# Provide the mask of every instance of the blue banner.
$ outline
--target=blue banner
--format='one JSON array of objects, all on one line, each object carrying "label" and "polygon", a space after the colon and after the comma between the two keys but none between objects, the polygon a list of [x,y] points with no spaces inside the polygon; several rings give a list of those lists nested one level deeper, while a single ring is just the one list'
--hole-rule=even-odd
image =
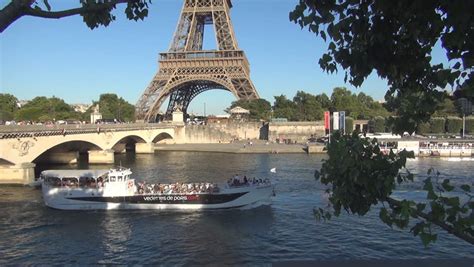
[{"label": "blue banner", "polygon": [[340,111],[339,114],[339,128],[340,128],[342,133],[345,133],[345,111]]}]

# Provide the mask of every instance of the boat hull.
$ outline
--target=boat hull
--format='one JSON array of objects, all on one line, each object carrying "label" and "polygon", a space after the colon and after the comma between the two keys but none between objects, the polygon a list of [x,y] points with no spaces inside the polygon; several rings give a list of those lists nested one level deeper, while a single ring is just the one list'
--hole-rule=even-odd
[{"label": "boat hull", "polygon": [[269,204],[273,195],[273,186],[268,185],[262,186],[254,186],[228,189],[221,193],[195,194],[138,194],[127,196],[107,196],[96,190],[63,189],[43,187],[43,196],[46,206],[56,209],[67,210],[112,210],[123,209],[127,210],[134,209],[177,210],[198,210],[238,208],[242,207]]}]

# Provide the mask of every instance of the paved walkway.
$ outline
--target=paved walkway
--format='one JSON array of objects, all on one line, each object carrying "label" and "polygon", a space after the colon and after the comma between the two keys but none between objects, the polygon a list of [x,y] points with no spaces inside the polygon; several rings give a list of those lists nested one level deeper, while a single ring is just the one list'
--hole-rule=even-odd
[{"label": "paved walkway", "polygon": [[267,144],[258,140],[257,142],[251,145],[247,142],[222,143],[220,144],[216,143],[208,144],[164,144],[156,145],[155,149],[159,151],[183,151],[206,152],[238,153],[272,153],[276,154],[281,153],[305,153],[307,152],[303,149],[307,147],[302,144],[283,144],[269,143]]}]

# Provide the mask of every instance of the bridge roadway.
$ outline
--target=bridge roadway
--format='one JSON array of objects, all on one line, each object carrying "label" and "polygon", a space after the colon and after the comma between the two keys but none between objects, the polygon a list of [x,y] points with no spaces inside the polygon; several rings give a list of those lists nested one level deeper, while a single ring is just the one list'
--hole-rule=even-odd
[{"label": "bridge roadway", "polygon": [[80,153],[88,153],[89,163],[114,163],[114,153],[124,152],[128,148],[134,148],[135,153],[154,153],[154,144],[169,138],[174,143],[183,143],[185,138],[185,128],[183,123],[155,123],[151,124],[141,123],[134,124],[64,125],[48,125],[0,126],[0,183],[25,184],[34,180],[34,172],[35,162],[45,161],[53,163],[76,163]]}]

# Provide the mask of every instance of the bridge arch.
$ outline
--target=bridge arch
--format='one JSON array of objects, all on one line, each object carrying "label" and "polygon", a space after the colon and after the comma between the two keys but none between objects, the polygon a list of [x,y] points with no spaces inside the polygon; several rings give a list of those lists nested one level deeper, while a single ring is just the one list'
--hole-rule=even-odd
[{"label": "bridge arch", "polygon": [[217,76],[215,77],[203,77],[199,78],[193,77],[184,77],[171,82],[161,88],[161,91],[147,114],[146,121],[155,121],[161,107],[163,103],[169,95],[169,101],[166,113],[171,114],[174,110],[179,109],[186,114],[190,103],[198,95],[209,90],[223,90],[231,92],[239,100],[239,95],[237,91],[235,91],[234,86],[223,77]]},{"label": "bridge arch", "polygon": [[121,152],[125,151],[134,150],[135,144],[140,143],[147,143],[145,139],[143,137],[136,135],[128,135],[126,136],[121,138],[115,142],[111,149],[115,152]]},{"label": "bridge arch", "polygon": [[44,157],[48,157],[48,153],[66,153],[73,152],[82,153],[86,153],[91,150],[103,150],[103,148],[99,145],[90,141],[80,140],[69,140],[67,141],[59,142],[55,144],[48,146],[47,148],[38,150],[30,156],[30,162],[43,161],[49,161]]},{"label": "bridge arch", "polygon": [[168,133],[164,132],[161,133],[156,136],[155,137],[152,141],[152,143],[158,143],[164,140],[173,139],[173,136]]},{"label": "bridge arch", "polygon": [[3,158],[0,158],[0,165],[7,166],[11,165],[15,165],[15,163]]}]

